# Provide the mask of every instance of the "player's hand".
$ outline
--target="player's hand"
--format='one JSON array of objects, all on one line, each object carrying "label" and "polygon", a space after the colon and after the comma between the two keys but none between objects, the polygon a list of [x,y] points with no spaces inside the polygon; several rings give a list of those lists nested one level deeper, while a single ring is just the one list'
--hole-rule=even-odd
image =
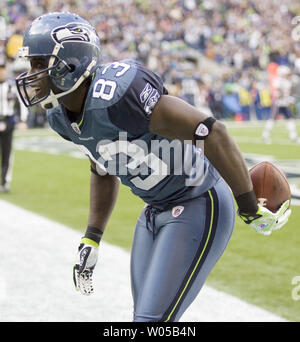
[{"label": "player's hand", "polygon": [[97,262],[98,256],[98,244],[91,239],[83,238],[80,245],[78,249],[77,258],[75,265],[73,268],[73,279],[75,286],[76,290],[80,291],[83,295],[89,295],[93,293],[93,288],[92,279],[93,271]]},{"label": "player's hand", "polygon": [[254,228],[258,232],[265,235],[270,235],[273,230],[277,230],[284,226],[287,222],[291,213],[291,209],[289,209],[290,204],[290,200],[286,200],[281,206],[275,214],[266,208],[258,204],[258,209],[256,214],[252,215],[245,213],[238,212],[239,215],[244,222]]}]

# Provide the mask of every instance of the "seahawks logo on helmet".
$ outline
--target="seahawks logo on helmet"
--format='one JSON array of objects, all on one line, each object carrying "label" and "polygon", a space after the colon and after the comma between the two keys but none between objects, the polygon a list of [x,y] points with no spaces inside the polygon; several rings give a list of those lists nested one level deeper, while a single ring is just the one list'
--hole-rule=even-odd
[{"label": "seahawks logo on helmet", "polygon": [[64,26],[59,27],[52,30],[51,34],[52,38],[56,43],[61,44],[68,41],[75,41],[90,42],[90,36],[89,38],[90,30],[88,26],[81,23],[80,24],[76,23],[71,23]]}]

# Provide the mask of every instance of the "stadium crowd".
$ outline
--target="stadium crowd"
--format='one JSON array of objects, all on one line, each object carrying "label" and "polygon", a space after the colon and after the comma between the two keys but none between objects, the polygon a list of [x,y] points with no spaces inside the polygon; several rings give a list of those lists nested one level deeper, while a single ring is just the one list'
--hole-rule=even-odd
[{"label": "stadium crowd", "polygon": [[273,91],[270,76],[275,64],[279,71],[281,66],[285,66],[285,76],[290,82],[288,93],[289,101],[287,105],[295,117],[300,117],[300,35],[291,34],[300,26],[300,7],[299,0],[222,0],[87,0],[67,0],[63,2],[56,0],[8,0],[0,9],[0,17],[6,28],[5,40],[7,45],[11,37],[23,34],[30,21],[43,13],[57,11],[68,11],[75,12],[89,20],[96,28],[102,42],[103,63],[128,58],[137,59],[161,75],[168,86],[170,93],[180,96],[199,107],[209,110],[218,118],[233,118],[237,120],[246,120],[250,118],[265,119],[270,116],[273,97]]}]

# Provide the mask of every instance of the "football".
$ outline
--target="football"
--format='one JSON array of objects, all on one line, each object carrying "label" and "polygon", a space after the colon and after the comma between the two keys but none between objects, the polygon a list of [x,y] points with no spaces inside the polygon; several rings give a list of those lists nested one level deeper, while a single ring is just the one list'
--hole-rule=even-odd
[{"label": "football", "polygon": [[289,184],[283,172],[271,162],[264,161],[257,164],[252,167],[249,171],[250,176],[253,184],[253,187],[258,203],[273,212],[276,212],[280,207],[282,203],[291,198],[291,193]]}]

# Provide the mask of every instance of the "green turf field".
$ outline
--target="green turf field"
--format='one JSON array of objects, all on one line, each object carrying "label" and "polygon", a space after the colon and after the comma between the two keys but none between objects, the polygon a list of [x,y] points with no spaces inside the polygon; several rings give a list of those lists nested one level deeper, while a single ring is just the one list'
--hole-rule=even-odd
[{"label": "green turf field", "polygon": [[[300,301],[292,299],[292,291],[295,286],[291,284],[293,278],[300,275],[300,206],[292,206],[292,215],[287,226],[268,237],[258,234],[247,226],[237,219],[232,239],[227,249],[208,279],[208,284],[218,289],[239,297],[293,321],[300,321]],[[13,180],[10,194],[0,195],[0,199],[4,199],[84,232],[87,220],[89,197],[89,162],[85,159],[81,159],[62,154],[58,155],[24,150],[16,150],[14,158]],[[278,123],[273,132],[273,142],[270,146],[262,144],[260,140],[262,125],[237,126],[230,124],[229,130],[235,138],[244,153],[267,155],[280,160],[300,161],[300,145],[294,145],[290,143],[283,123]],[[104,240],[130,250],[136,218],[144,204],[141,200],[133,196],[127,188],[121,186],[119,199],[104,236]],[[47,131],[31,131],[17,132],[16,139],[35,136],[53,135]],[[300,125],[298,129],[300,134]]]}]

